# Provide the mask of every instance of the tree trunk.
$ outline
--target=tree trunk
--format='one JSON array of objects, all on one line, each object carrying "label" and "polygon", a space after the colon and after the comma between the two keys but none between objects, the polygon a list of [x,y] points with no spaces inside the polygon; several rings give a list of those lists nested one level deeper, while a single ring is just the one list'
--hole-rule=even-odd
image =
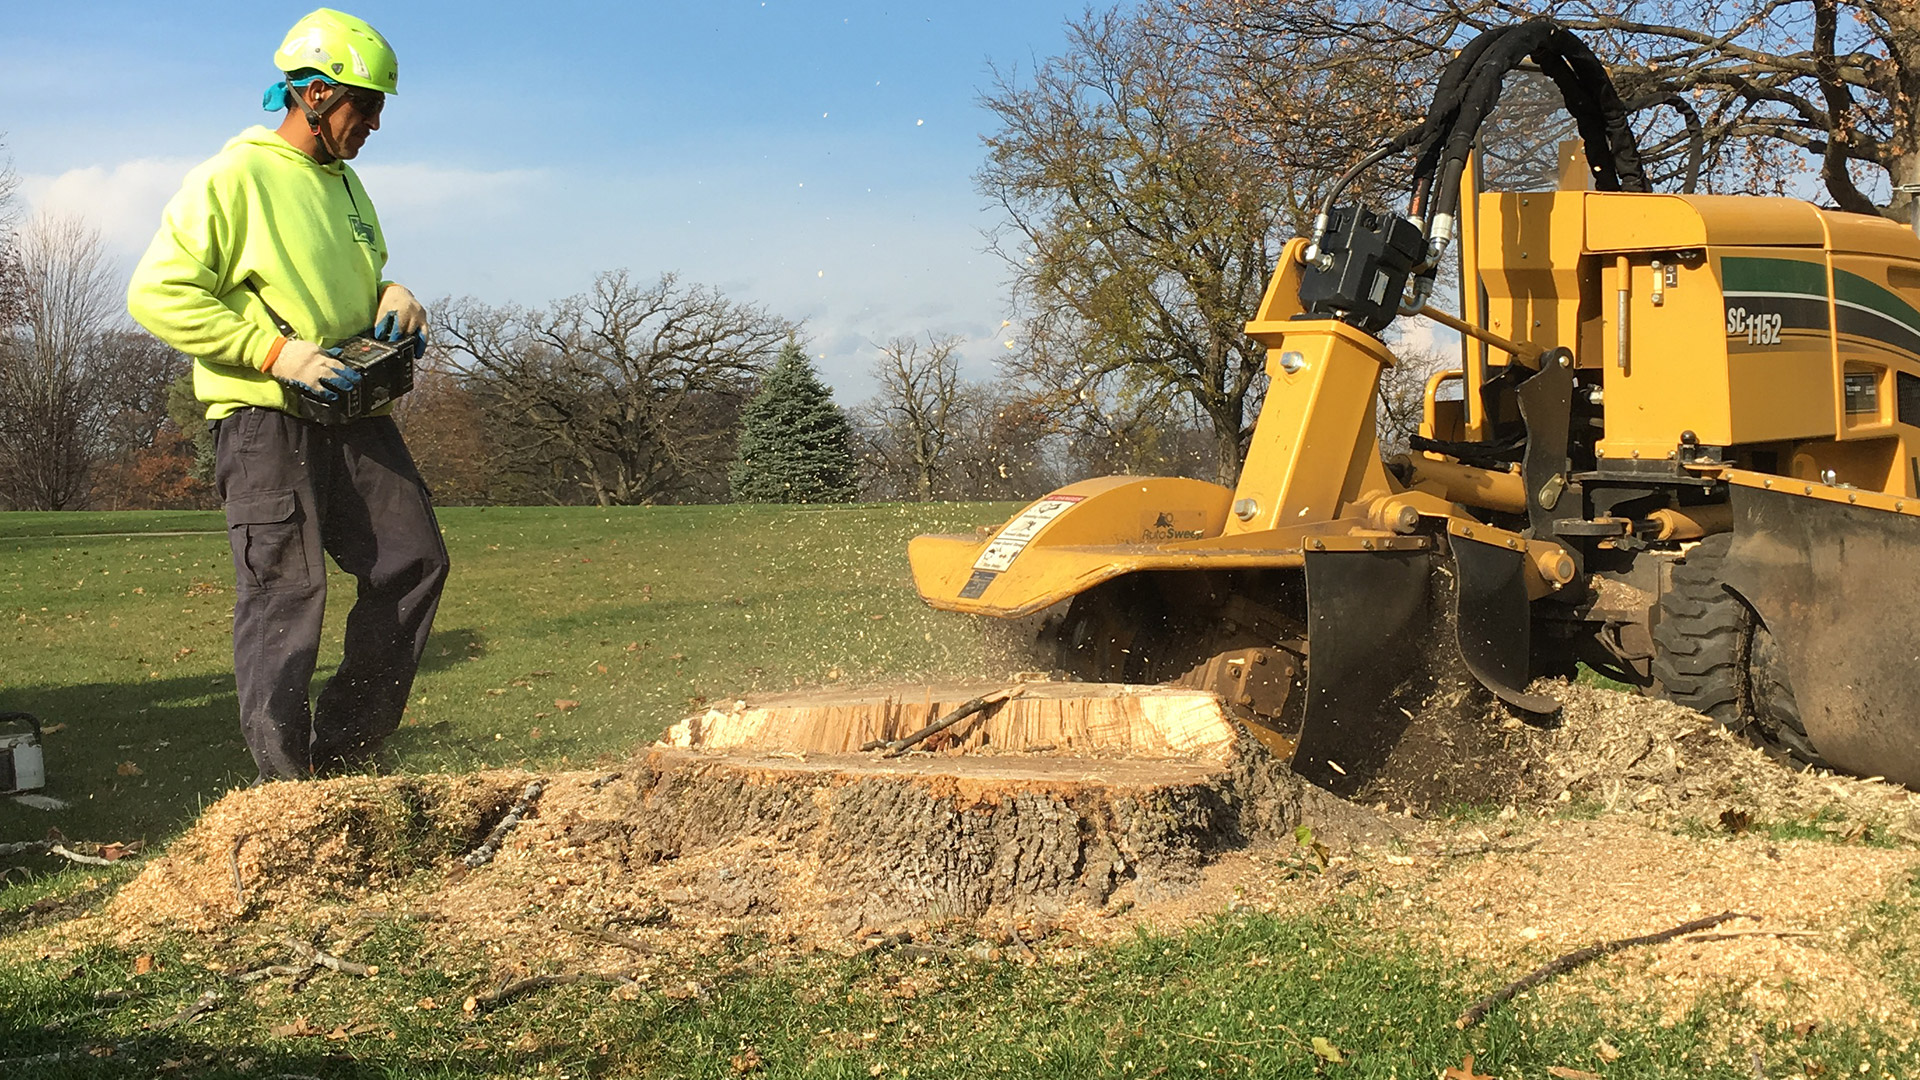
[{"label": "tree trunk", "polygon": [[[1023,694],[925,741],[931,752],[888,758],[856,749],[871,741],[907,735],[993,686],[902,687],[890,692],[795,695],[711,712],[677,726],[630,770],[636,804],[627,815],[635,852],[661,860],[736,850],[745,861],[718,892],[731,910],[777,910],[798,875],[809,880],[829,910],[857,910],[869,921],[1104,903],[1123,886],[1142,898],[1181,892],[1218,852],[1259,839],[1281,836],[1301,822],[1303,808],[1346,819],[1366,813],[1303,784],[1228,718],[1212,694],[1171,688],[1049,683],[1027,685]],[[748,867],[757,851],[778,862],[761,873]]]}]

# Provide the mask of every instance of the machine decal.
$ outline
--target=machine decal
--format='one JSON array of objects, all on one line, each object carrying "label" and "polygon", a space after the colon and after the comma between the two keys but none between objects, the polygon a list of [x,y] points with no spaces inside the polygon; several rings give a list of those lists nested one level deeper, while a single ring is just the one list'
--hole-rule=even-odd
[{"label": "machine decal", "polygon": [[1823,263],[1778,258],[1724,257],[1720,262],[1725,306],[1727,335],[1741,344],[1756,347],[1778,346],[1787,331],[1808,331],[1826,335],[1830,326],[1830,301],[1827,289],[1827,270]]},{"label": "machine decal", "polygon": [[1054,494],[1035,502],[1009,523],[988,544],[974,564],[974,570],[1004,572],[1031,541],[1069,507],[1082,500],[1083,496]]},{"label": "machine decal", "polygon": [[965,599],[978,599],[997,576],[997,572],[984,570],[974,570],[960,592],[959,597]]},{"label": "machine decal", "polygon": [[1832,271],[1832,294],[1828,288],[1827,269],[1822,263],[1783,258],[1725,257],[1720,261],[1726,309],[1726,334],[1750,346],[1779,345],[1783,332],[1836,330],[1841,334],[1869,340],[1894,349],[1920,355],[1920,312],[1892,291],[1864,277],[1839,268]]},{"label": "machine decal", "polygon": [[1910,353],[1920,353],[1920,313],[1890,290],[1863,277],[1837,269],[1835,275],[1837,327],[1840,333],[1867,338]]}]

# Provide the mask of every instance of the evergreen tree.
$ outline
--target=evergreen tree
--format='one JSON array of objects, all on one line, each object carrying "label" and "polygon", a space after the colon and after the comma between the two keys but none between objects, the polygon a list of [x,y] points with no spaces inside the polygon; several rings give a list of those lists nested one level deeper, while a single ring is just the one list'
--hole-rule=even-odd
[{"label": "evergreen tree", "polygon": [[733,502],[792,503],[849,502],[855,498],[855,468],[849,423],[796,340],[788,339],[761,388],[742,411],[737,456],[729,476]]}]

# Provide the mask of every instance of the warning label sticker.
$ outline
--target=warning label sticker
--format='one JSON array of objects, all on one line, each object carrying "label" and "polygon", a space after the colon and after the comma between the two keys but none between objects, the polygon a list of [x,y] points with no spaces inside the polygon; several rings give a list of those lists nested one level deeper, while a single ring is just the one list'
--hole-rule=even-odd
[{"label": "warning label sticker", "polygon": [[1006,526],[988,545],[974,565],[974,569],[999,572],[1007,570],[1021,551],[1058,516],[1073,504],[1082,500],[1083,496],[1051,495],[1031,505]]}]

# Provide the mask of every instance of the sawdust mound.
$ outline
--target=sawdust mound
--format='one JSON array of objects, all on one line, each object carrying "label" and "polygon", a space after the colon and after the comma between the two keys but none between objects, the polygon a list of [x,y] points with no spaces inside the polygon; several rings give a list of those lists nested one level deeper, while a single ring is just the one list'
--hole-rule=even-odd
[{"label": "sawdust mound", "polygon": [[1914,944],[1861,930],[1873,905],[1904,883],[1920,859],[1913,850],[1818,841],[1773,842],[1751,834],[1701,840],[1649,827],[1641,815],[1609,815],[1590,821],[1536,821],[1476,845],[1457,833],[1433,836],[1409,865],[1384,867],[1378,881],[1415,901],[1401,925],[1443,953],[1518,975],[1556,956],[1601,940],[1627,939],[1726,910],[1750,916],[1662,945],[1629,951],[1562,977],[1529,997],[1535,1007],[1553,1010],[1591,1000],[1633,1011],[1650,1004],[1666,1023],[1677,1023],[1702,1004],[1721,1010],[1736,1028],[1767,1019],[1834,1025],[1865,1019],[1909,1031],[1920,1029],[1920,1014],[1886,975],[1888,959]]},{"label": "sawdust mound", "polygon": [[[744,929],[779,950],[854,947],[881,930],[939,934],[954,919],[988,936],[1000,928],[1094,944],[1148,927],[1171,929],[1237,906],[1306,914],[1346,895],[1383,942],[1405,937],[1476,968],[1514,975],[1592,941],[1644,934],[1728,908],[1759,917],[1725,925],[1726,932],[1621,954],[1553,981],[1513,1007],[1551,1011],[1596,1002],[1632,1017],[1649,1006],[1673,1021],[1702,1006],[1722,1011],[1726,1038],[1767,1020],[1848,1024],[1862,1018],[1920,1031],[1920,1012],[1885,975],[1895,954],[1920,945],[1874,925],[1873,907],[1920,868],[1920,795],[1885,783],[1787,769],[1701,715],[1670,704],[1579,685],[1544,685],[1566,707],[1559,727],[1502,729],[1520,764],[1493,821],[1409,820],[1322,798],[1296,805],[1320,850],[1276,827],[1207,855],[1191,887],[1157,892],[1121,882],[1112,894],[1046,908],[1008,904],[906,915],[795,832],[770,829],[663,843],[704,820],[700,804],[660,808],[645,748],[616,773],[553,772],[533,815],[507,837],[493,863],[467,873],[456,858],[474,847],[532,777],[524,772],[359,778],[238,791],[221,800],[113,900],[98,931],[125,937],[159,924],[190,932],[271,934],[278,928],[399,913],[422,928],[429,952],[483,957],[507,970],[556,965],[599,970],[633,963],[631,951],[596,940],[590,929],[608,926],[649,947],[660,965]],[[1771,840],[1761,824],[1811,823],[1830,838]],[[232,880],[235,842],[246,902],[241,905]]]},{"label": "sawdust mound", "polygon": [[391,886],[419,869],[440,864],[476,845],[517,794],[526,774],[485,773],[466,776],[354,777],[303,783],[281,783],[234,791],[208,808],[190,829],[116,895],[108,916],[123,926],[166,925],[198,932],[222,928],[265,910],[284,916],[319,903],[340,902]]},{"label": "sawdust mound", "polygon": [[1558,682],[1538,686],[1563,703],[1560,726],[1532,732],[1525,750],[1530,759],[1514,794],[1514,802],[1546,808],[1572,803],[1596,806],[1603,812],[1639,812],[1662,826],[1684,823],[1813,822],[1842,837],[1920,840],[1920,795],[1885,782],[1785,766],[1708,717],[1673,703],[1581,685]]}]

